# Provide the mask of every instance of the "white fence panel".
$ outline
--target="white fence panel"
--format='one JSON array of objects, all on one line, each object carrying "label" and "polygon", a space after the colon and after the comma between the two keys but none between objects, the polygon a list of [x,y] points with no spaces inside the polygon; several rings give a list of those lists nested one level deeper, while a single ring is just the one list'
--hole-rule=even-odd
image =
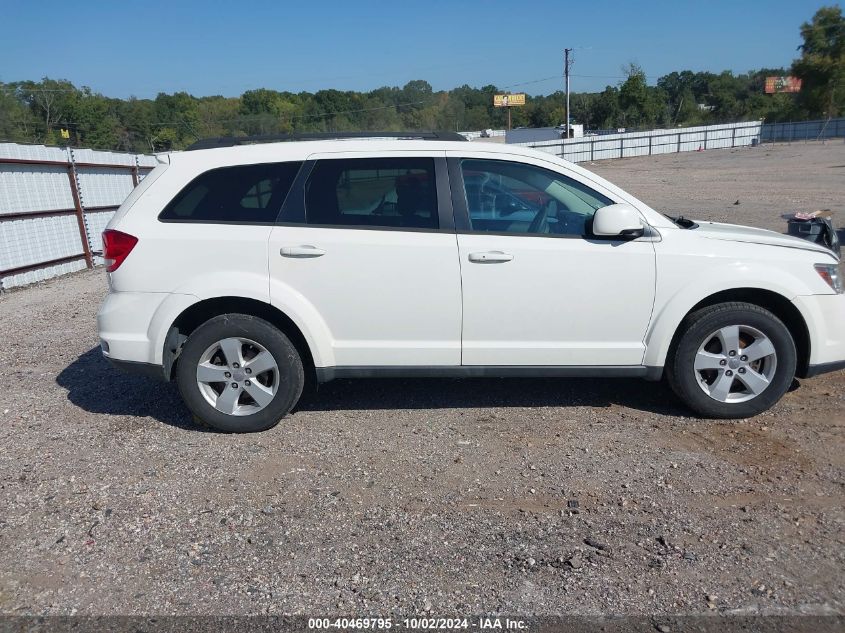
[{"label": "white fence panel", "polygon": [[119,206],[134,188],[132,176],[130,171],[121,169],[80,167],[76,170],[80,186],[83,206],[88,207]]},{"label": "white fence panel", "polygon": [[33,211],[43,211],[73,208],[74,204],[68,181],[67,169],[59,166],[19,164],[0,164],[0,215]]},{"label": "white fence panel", "polygon": [[[23,267],[36,263],[79,255],[84,251],[75,214],[56,216],[10,219],[0,222],[0,269],[5,270]],[[4,287],[9,287],[4,279]]]},{"label": "white fence panel", "polygon": [[74,161],[78,163],[86,163],[126,165],[128,167],[136,165],[136,154],[130,154],[88,149],[81,149],[73,148]]},{"label": "white fence panel", "polygon": [[[91,250],[95,252],[101,252],[103,248],[102,239],[102,232],[108,223],[114,215],[116,211],[99,211],[86,213],[86,221],[88,229],[90,245]],[[94,260],[96,264],[101,264],[103,259],[100,255],[95,255]]]},{"label": "white fence panel", "polygon": [[66,150],[58,147],[49,147],[41,145],[29,145],[13,143],[0,143],[0,158],[10,158],[22,160],[47,161],[67,162],[67,157]]},{"label": "white fence panel", "polygon": [[85,268],[103,262],[96,252],[102,250],[101,233],[117,208],[134,188],[135,178],[140,179],[157,163],[152,156],[79,149],[0,143],[0,289],[23,285]]},{"label": "white fence panel", "polygon": [[517,143],[516,145],[530,147],[562,157],[573,162],[580,162],[712,149],[748,146],[760,141],[762,122],[746,122],[731,124],[623,133],[539,142]]},{"label": "white fence panel", "polygon": [[51,278],[86,269],[86,262],[82,259],[72,261],[59,264],[42,267],[22,273],[14,274],[3,277],[0,281],[2,288],[11,288],[28,285],[34,283],[47,280]]}]

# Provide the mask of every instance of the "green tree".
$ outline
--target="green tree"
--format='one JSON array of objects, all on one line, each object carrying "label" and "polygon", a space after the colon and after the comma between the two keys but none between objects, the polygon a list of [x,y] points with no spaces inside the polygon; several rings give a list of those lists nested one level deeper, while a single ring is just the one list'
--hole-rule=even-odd
[{"label": "green tree", "polygon": [[661,119],[664,108],[657,94],[648,86],[645,72],[636,64],[632,63],[623,69],[628,78],[619,86],[618,101],[622,123],[627,127],[636,127],[653,126]]},{"label": "green tree", "polygon": [[701,112],[698,107],[696,97],[693,89],[695,77],[693,72],[687,70],[679,72],[673,72],[658,79],[657,86],[666,93],[666,106],[668,110],[668,125],[686,124],[694,124],[700,122]]},{"label": "green tree", "polygon": [[[178,92],[171,95],[159,93],[154,102],[154,108],[156,119],[152,126],[159,129],[154,134],[160,139],[165,139],[172,149],[182,149],[199,138],[199,118],[198,99],[185,92]],[[175,135],[170,131],[165,133],[164,130],[172,130]]]},{"label": "green tree", "polygon": [[13,84],[4,84],[0,82],[0,139],[21,142],[32,142],[36,140],[33,135],[35,126],[35,122],[31,112],[23,102],[17,86]]},{"label": "green tree", "polygon": [[60,138],[57,129],[59,123],[69,124],[73,122],[67,118],[74,108],[74,104],[78,97],[78,90],[68,80],[55,80],[45,77],[39,82],[25,81],[18,84],[19,95],[22,100],[30,109],[36,121],[35,128],[35,137],[46,143],[55,142]]},{"label": "green tree", "polygon": [[618,127],[620,116],[619,91],[615,87],[608,86],[596,99],[592,114],[592,119],[590,123],[597,128],[601,128],[606,129]]},{"label": "green tree", "polygon": [[802,88],[798,98],[799,105],[811,117],[823,116],[828,117],[838,116],[845,108],[845,19],[839,6],[832,6],[819,9],[809,23],[804,23],[801,27],[801,35],[804,41],[800,47],[801,57],[793,63],[792,74],[802,79]]}]

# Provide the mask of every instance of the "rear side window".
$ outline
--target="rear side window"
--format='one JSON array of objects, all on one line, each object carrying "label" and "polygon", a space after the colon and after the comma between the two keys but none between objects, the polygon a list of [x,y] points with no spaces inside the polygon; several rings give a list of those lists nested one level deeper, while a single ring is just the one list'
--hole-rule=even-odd
[{"label": "rear side window", "polygon": [[159,216],[161,221],[175,221],[221,223],[274,223],[302,163],[298,162],[287,162],[238,166],[214,169],[202,174],[189,183],[165,208]]},{"label": "rear side window", "polygon": [[351,159],[321,160],[316,163],[306,185],[306,220],[308,224],[318,225],[398,228],[413,229],[439,229],[434,162],[433,158],[375,158],[371,159]]}]

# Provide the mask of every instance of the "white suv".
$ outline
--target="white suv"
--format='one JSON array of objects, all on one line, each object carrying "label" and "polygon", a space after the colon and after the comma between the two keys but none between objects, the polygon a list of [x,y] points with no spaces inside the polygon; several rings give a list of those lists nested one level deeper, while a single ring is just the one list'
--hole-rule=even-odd
[{"label": "white suv", "polygon": [[545,153],[507,145],[459,142],[442,133],[413,138],[344,139],[244,144],[240,139],[215,139],[194,150],[167,154],[122,205],[103,234],[110,290],[97,316],[103,354],[116,365],[175,381],[195,417],[221,431],[242,432],[270,429],[295,406],[308,380],[388,376],[638,376],[657,381],[664,373],[677,395],[699,415],[722,418],[745,417],[762,412],[779,400],[794,379],[845,367],[845,300],[835,254],[821,246],[765,230],[669,218],[583,168]]}]

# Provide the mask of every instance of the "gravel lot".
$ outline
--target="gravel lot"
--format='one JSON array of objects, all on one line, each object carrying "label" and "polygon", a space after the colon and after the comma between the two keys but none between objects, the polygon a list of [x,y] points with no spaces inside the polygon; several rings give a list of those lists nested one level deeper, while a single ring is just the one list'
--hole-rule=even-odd
[{"label": "gravel lot", "polygon": [[[105,291],[104,273],[98,269],[0,296],[0,359],[9,383],[0,393],[0,610],[7,614],[370,614],[457,613],[580,614],[726,613],[841,614],[845,611],[845,441],[845,371],[804,381],[770,412],[747,422],[693,420],[663,385],[630,380],[372,380],[333,382],[275,429],[262,434],[230,436],[206,432],[193,424],[174,387],[119,373],[103,361],[96,346],[95,311]],[[791,145],[613,161],[588,166],[662,210],[783,230],[782,212],[827,208],[845,212],[845,143]]]}]

